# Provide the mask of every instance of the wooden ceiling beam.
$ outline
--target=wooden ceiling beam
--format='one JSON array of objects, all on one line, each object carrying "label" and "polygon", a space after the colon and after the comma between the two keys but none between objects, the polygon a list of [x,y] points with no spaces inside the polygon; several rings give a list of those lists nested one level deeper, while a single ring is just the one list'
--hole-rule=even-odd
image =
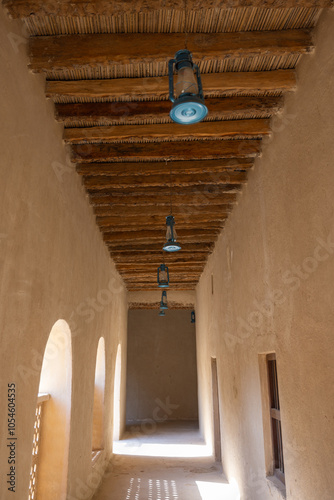
[{"label": "wooden ceiling beam", "polygon": [[[147,265],[156,272],[158,268],[162,263],[161,257],[159,262],[156,262],[152,261],[152,263],[148,262]],[[189,262],[184,262],[180,267],[180,269],[187,269],[191,267],[191,262],[187,261]],[[206,262],[204,262],[201,267],[195,265],[194,269],[198,269],[200,273],[205,268]],[[168,269],[173,269],[173,268],[171,263],[165,262],[168,266]],[[136,269],[136,263],[133,262],[134,266],[134,269]],[[118,263],[116,266],[118,270]],[[174,268],[174,269],[178,269],[179,268]]]},{"label": "wooden ceiling beam", "polygon": [[[133,267],[122,267],[121,262],[116,264],[118,270],[140,270],[153,269],[157,272],[157,268],[161,265],[162,261],[160,255],[160,260],[144,262],[135,262],[127,263],[127,265]],[[174,269],[193,269],[199,271],[203,270],[205,267],[206,261],[199,263],[194,263],[189,260],[189,261],[180,262],[176,264],[169,262],[165,262],[169,269],[173,270]]]},{"label": "wooden ceiling beam", "polygon": [[113,251],[112,254],[113,259],[116,265],[121,265],[122,263],[131,264],[129,263],[139,264],[141,263],[145,265],[149,263],[160,265],[164,256],[166,265],[172,265],[178,263],[182,264],[187,263],[197,264],[198,263],[205,265],[208,256],[206,252],[198,252],[194,255],[189,254],[185,254],[182,252],[178,252],[171,254],[165,251],[163,257],[161,247],[160,250],[139,254],[137,255],[134,251],[116,253],[118,252]]},{"label": "wooden ceiling beam", "polygon": [[[87,191],[91,198],[91,202],[98,205],[113,204],[133,205],[135,200],[147,195],[147,205],[151,204],[151,198],[157,197],[160,198],[160,204],[165,205],[167,195],[170,201],[170,187],[164,186],[150,186],[142,187],[138,187],[114,189],[88,189]],[[241,184],[215,184],[213,179],[211,184],[202,184],[186,186],[175,186],[172,191],[173,201],[175,198],[175,205],[181,205],[180,199],[187,200],[187,195],[189,200],[189,204],[192,205],[194,199],[197,199],[197,203],[203,205],[207,205],[215,198],[220,195],[227,194],[231,195],[239,192],[241,188]],[[127,199],[127,203],[122,202]]]},{"label": "wooden ceiling beam", "polygon": [[251,168],[254,164],[253,158],[223,158],[218,160],[202,160],[180,161],[173,161],[171,165],[164,161],[156,162],[137,162],[105,163],[78,163],[75,168],[80,175],[90,176],[95,175],[112,175],[123,176],[136,175],[140,176],[157,175],[164,175],[172,169],[172,173],[177,174],[197,174],[210,173],[215,174],[224,173],[232,169],[241,169],[243,170]]},{"label": "wooden ceiling beam", "polygon": [[[105,242],[124,241],[129,241],[134,242],[138,240],[160,240],[162,245],[165,240],[165,235],[166,233],[165,228],[155,229],[142,229],[140,228],[136,231],[111,231],[107,228],[103,233],[103,239]],[[197,228],[191,229],[182,229],[179,233],[179,237],[180,243],[189,239],[189,238],[193,238],[195,242],[197,238],[204,237],[214,239],[219,234],[219,230],[215,229]],[[209,242],[210,240],[204,240]]]},{"label": "wooden ceiling beam", "polygon": [[[149,284],[143,285],[136,285],[136,283],[129,283],[125,285],[127,286],[126,287],[129,292],[144,291],[155,291],[160,289],[157,286]],[[191,291],[195,290],[196,287],[198,283],[198,279],[196,282],[192,283],[176,283],[178,284],[173,283],[168,289],[165,290]],[[160,291],[162,290],[161,288]]]},{"label": "wooden ceiling beam", "polygon": [[[132,272],[128,273],[119,272],[125,282],[128,283],[140,282],[141,283],[149,283],[157,285],[157,271],[153,270],[142,273],[137,274],[137,273],[132,274]],[[198,280],[203,272],[203,270],[199,271],[193,271],[190,269],[185,269],[183,273],[181,273],[169,270],[170,282],[174,282],[186,283],[190,281],[193,282]]]},{"label": "wooden ceiling beam", "polygon": [[[148,270],[147,272],[136,274],[128,273],[124,273],[120,272],[122,279],[126,282],[148,282],[157,285],[157,270]],[[169,270],[170,280],[181,282],[197,281],[200,277],[203,272],[203,269],[198,271],[189,269],[184,269],[182,275],[181,273]]]},{"label": "wooden ceiling beam", "polygon": [[[139,302],[135,301],[137,302],[130,302],[129,305],[129,309],[154,310],[155,310],[159,311],[160,307],[160,301],[152,302],[148,303],[144,302]],[[183,310],[192,311],[194,308],[194,304],[188,303],[190,304],[184,304],[168,300],[168,310]]]},{"label": "wooden ceiling beam", "polygon": [[[161,252],[161,258],[163,257],[162,252],[163,252],[161,243],[155,243],[145,244],[147,243],[133,245],[129,242],[128,244],[116,245],[107,244],[107,246],[111,252],[111,253],[116,252],[114,253],[131,252],[140,253],[142,252],[151,254],[153,252]],[[182,253],[203,252],[210,252],[214,247],[214,243],[209,243],[201,242],[199,243],[184,243],[182,246]]]},{"label": "wooden ceiling beam", "polygon": [[[96,0],[93,2],[87,2],[87,0],[64,0],[56,2],[53,0],[3,0],[3,4],[8,10],[12,18],[20,18],[50,16],[74,16],[72,17],[97,15],[106,16],[113,16],[122,14],[147,13],[151,13],[155,10],[171,10],[174,9],[179,11],[183,9],[182,4],[177,0],[167,0],[163,2],[163,9],[162,8],[161,0],[151,0],[149,3],[142,0],[135,0],[130,2],[127,0],[116,0],[112,2],[109,0]],[[210,0],[210,8],[228,9],[243,7],[258,7],[266,9],[276,9],[300,7],[307,8],[324,8],[333,6],[333,0],[265,0],[229,0],[228,5],[225,0]],[[203,9],[203,2],[200,0],[188,0],[187,7],[190,11]]]},{"label": "wooden ceiling beam", "polygon": [[[190,224],[195,218],[197,222],[202,222],[204,225],[207,221],[218,220],[223,223],[228,218],[230,211],[226,210],[225,206],[221,206],[217,205],[207,209],[200,207],[198,209],[194,208],[191,210],[186,208],[182,211],[177,212],[173,209],[173,213],[176,219],[176,223],[181,225],[185,222]],[[136,221],[139,226],[141,220],[144,219],[150,218],[155,215],[154,211],[148,212],[144,211],[141,206],[138,211],[126,212],[124,222],[125,223],[133,221]],[[165,227],[165,222],[166,212],[162,214],[159,214],[162,219],[161,227]],[[122,218],[122,212],[121,210],[108,217],[115,217]],[[112,223],[113,219],[108,219],[108,222]]]},{"label": "wooden ceiling beam", "polygon": [[171,185],[173,190],[177,187],[199,186],[208,185],[238,185],[247,182],[247,172],[236,172],[231,170],[218,175],[214,174],[180,175],[168,175],[168,171],[164,175],[152,176],[132,176],[128,177],[108,176],[83,176],[83,183],[87,190],[107,190],[140,189],[148,187],[167,188],[171,189]]},{"label": "wooden ceiling beam", "polygon": [[[120,237],[115,238],[112,234],[107,237],[103,234],[103,239],[110,249],[115,246],[124,245],[129,245],[135,249],[140,245],[146,245],[150,246],[156,244],[160,244],[161,251],[165,241],[164,237],[160,235],[161,236],[143,237],[141,236],[129,238],[126,240]],[[211,235],[200,235],[186,236],[182,237],[182,242],[180,239],[180,243],[183,249],[185,244],[189,244],[196,243],[194,244],[203,243],[209,244],[215,242],[217,238],[219,233]]]},{"label": "wooden ceiling beam", "polygon": [[[65,121],[67,126],[70,126],[71,122],[76,123],[82,120],[91,126],[100,124],[107,125],[118,123],[129,124],[143,120],[157,120],[168,117],[171,107],[170,101],[144,101],[118,102],[74,103],[59,103],[55,105],[55,116],[58,121]],[[242,114],[247,118],[253,118],[256,113],[265,113],[271,116],[281,109],[283,104],[283,97],[271,96],[266,96],[262,97],[256,96],[233,96],[235,97],[215,98],[208,98],[205,102],[209,112],[208,116],[212,119],[219,120],[234,119]]]},{"label": "wooden ceiling beam", "polygon": [[[129,33],[107,34],[82,34],[30,37],[29,44],[30,68],[35,71],[49,71],[74,69],[89,67],[102,67],[114,64],[123,64],[163,62],[168,62],[184,43],[184,33]],[[310,30],[302,29],[289,30],[236,32],[228,33],[188,33],[187,40],[187,46],[196,62],[217,59],[251,57],[269,55],[300,54],[308,52],[312,49],[312,39]]]},{"label": "wooden ceiling beam", "polygon": [[[126,274],[121,276],[125,281],[136,282],[148,283],[157,284],[157,271],[150,273],[145,273],[133,276],[133,278]],[[169,272],[170,278],[170,283],[181,282],[193,282],[197,280],[201,274],[200,272],[190,273],[189,274],[183,273],[173,273]]]},{"label": "wooden ceiling beam", "polygon": [[[148,271],[146,269],[152,269],[157,270],[161,263],[161,258],[160,261],[155,262],[137,263],[117,263],[117,269],[121,272],[125,272],[123,273],[135,271],[139,273]],[[189,263],[180,262],[178,263],[168,263],[169,270],[178,270],[191,269],[195,270],[200,271],[205,267],[205,263],[197,263],[199,264],[188,262]]]},{"label": "wooden ceiling beam", "polygon": [[[130,276],[126,274],[125,275],[121,274],[121,276],[125,283],[145,283],[157,286],[157,275],[153,273],[146,274],[138,275]],[[187,273],[181,274],[173,274],[173,277],[170,272],[170,284],[177,283],[187,283],[191,282],[192,283],[198,281],[202,273],[202,272],[191,273],[191,271],[188,275]]]},{"label": "wooden ceiling beam", "polygon": [[[170,212],[170,205],[153,207],[155,206],[147,206],[139,204],[136,211],[136,207],[124,213],[123,206],[118,206],[110,207],[105,205],[93,207],[96,217],[101,219],[97,219],[98,223],[105,224],[111,226],[123,225],[130,226],[138,226],[138,224],[157,224],[164,227],[166,222],[166,217]],[[225,204],[223,200],[220,204],[217,197],[216,203],[209,205],[185,204],[180,207],[173,205],[173,214],[178,225],[192,224],[196,218],[196,224],[206,224],[212,222],[218,222],[222,223],[222,219],[227,218],[228,214],[232,211],[230,206]],[[147,209],[152,207],[152,211]],[[212,208],[217,206],[218,209]]]},{"label": "wooden ceiling beam", "polygon": [[[161,257],[160,261],[154,262],[149,262],[143,263],[145,262],[133,263],[118,263],[117,267],[120,271],[129,272],[135,271],[136,272],[146,272],[148,268],[156,271],[161,264]],[[174,269],[176,270],[191,269],[199,271],[205,267],[205,263],[194,263],[190,262],[186,263],[185,262],[173,263],[169,262],[168,265],[169,270]]]},{"label": "wooden ceiling beam", "polygon": [[[207,218],[209,220],[226,218],[229,214],[231,210],[227,210],[225,203],[220,205],[186,206],[175,206],[173,209],[173,214],[178,222],[190,220],[194,217],[199,218],[198,220],[204,220]],[[126,219],[136,216],[138,224],[145,216],[145,219],[152,216],[160,216],[164,225],[167,210],[160,207],[156,207],[154,205],[150,206],[113,207],[110,211],[111,217],[116,216]],[[169,209],[167,214],[169,214]]]},{"label": "wooden ceiling beam", "polygon": [[[157,283],[157,271],[153,269],[153,271],[145,273],[136,274],[132,276],[127,274],[121,275],[124,281],[128,283],[131,282],[138,284],[143,283],[149,283],[159,289]],[[170,284],[175,283],[182,283],[197,282],[201,275],[203,271],[197,272],[182,272],[173,273],[169,270],[169,279]]]},{"label": "wooden ceiling beam", "polygon": [[[160,291],[161,294],[162,289],[158,288],[157,283],[152,283],[148,282],[144,283],[138,283],[134,282],[130,282],[124,283],[128,291],[134,292],[137,291]],[[178,282],[170,283],[168,289],[167,287],[167,292],[173,290],[182,291],[186,291],[195,290],[198,283],[200,276],[198,279],[191,282]],[[157,309],[157,315],[159,310]]]},{"label": "wooden ceiling beam", "polygon": [[189,160],[191,159],[198,160],[229,158],[241,158],[254,157],[259,154],[261,145],[261,140],[215,140],[181,141],[154,143],[147,144],[143,143],[138,143],[126,144],[122,143],[110,144],[96,144],[72,145],[71,149],[73,162],[93,162],[98,161],[107,162],[122,159],[126,161],[135,161]]},{"label": "wooden ceiling beam", "polygon": [[[152,277],[156,279],[157,277],[157,270],[159,266],[152,266],[147,269],[139,269],[121,270],[119,271],[121,275],[131,279],[132,276],[141,279]],[[181,276],[187,277],[192,276],[198,276],[204,270],[202,268],[198,270],[189,268],[186,270],[184,266],[179,268],[174,268],[174,272],[172,267],[168,266],[170,277],[172,274],[174,279],[177,277],[181,278]]]},{"label": "wooden ceiling beam", "polygon": [[[123,278],[126,283],[134,284],[136,286],[144,284],[155,287],[159,290],[157,283],[157,278],[153,276],[149,276],[146,280],[145,277],[140,277],[132,279]],[[183,276],[177,277],[179,276],[170,276],[170,280],[169,282],[170,286],[176,284],[188,284],[186,285],[197,283],[200,277],[200,273],[196,275],[187,277]]]},{"label": "wooden ceiling beam", "polygon": [[[173,188],[172,195],[172,199],[176,201],[175,205],[179,207],[182,203],[178,202],[178,197],[185,197],[190,195],[189,205],[194,205],[193,197],[197,196],[197,205],[204,205],[215,204],[215,199],[220,196],[227,195],[235,195],[240,192],[242,185],[240,184],[212,184],[177,187]],[[128,197],[128,206],[133,205],[132,201],[137,197],[148,196],[148,201],[147,205],[150,205],[150,197],[161,195],[162,199],[169,194],[170,197],[170,188],[164,187],[155,187],[149,186],[141,189],[140,187],[134,188],[114,190],[107,189],[105,190],[87,190],[87,194],[98,201],[97,204],[106,204],[109,197],[115,201],[121,200],[125,197]],[[186,201],[183,205],[187,205]],[[117,200],[117,194],[119,195]]]},{"label": "wooden ceiling beam", "polygon": [[[234,195],[239,192],[241,188],[241,184],[214,184],[214,181],[210,184],[190,186],[174,187],[172,191],[172,196],[176,201],[176,205],[182,204],[176,200],[184,196],[185,204],[187,204],[186,197],[189,196],[189,204],[192,205],[195,196],[199,205],[205,205],[210,204],[212,200],[218,196],[225,195]],[[121,201],[128,196],[128,205],[132,204],[136,197],[148,196],[148,204],[150,204],[150,198],[156,196],[161,196],[162,201],[168,194],[170,196],[170,187],[147,186],[142,188],[139,186],[136,188],[123,189],[87,190],[87,192],[91,197],[93,203],[104,205],[109,203]]]},{"label": "wooden ceiling beam", "polygon": [[[135,276],[133,277],[121,276],[125,283],[136,284],[148,284],[157,286],[157,280],[156,276],[152,275],[148,275],[147,277],[143,276]],[[197,273],[187,276],[186,274],[173,276],[174,277],[170,276],[170,285],[178,283],[192,283],[197,282],[201,275],[201,273]]]},{"label": "wooden ceiling beam", "polygon": [[[120,216],[117,221],[114,216],[104,216],[100,217],[96,217],[96,222],[100,229],[108,228],[115,231],[136,231],[139,229],[145,230],[146,229],[162,229],[166,232],[165,220],[165,216],[158,222],[152,222],[149,217],[141,218],[140,221],[131,219],[126,219],[125,223]],[[176,219],[177,226],[176,228],[178,232],[182,231],[185,229],[201,229],[203,226],[203,222],[195,220],[187,222],[179,223],[178,219]],[[216,220],[212,221],[207,221],[204,226],[209,229],[214,229],[221,230],[224,226],[224,221]]]},{"label": "wooden ceiling beam", "polygon": [[152,139],[168,141],[186,139],[195,139],[254,138],[261,137],[270,134],[270,119],[249,119],[247,120],[234,120],[214,122],[205,122],[187,126],[176,124],[132,125],[91,127],[83,128],[71,128],[65,129],[63,137],[66,143],[75,144],[94,143],[120,141],[126,141],[139,142]]},{"label": "wooden ceiling beam", "polygon": [[[75,98],[108,98],[134,101],[144,98],[168,99],[168,76],[165,77],[126,78],[91,80],[55,80],[46,82],[46,96],[54,99],[65,96]],[[235,94],[250,93],[281,92],[294,90],[296,86],[296,78],[294,70],[274,70],[272,71],[238,72],[229,72],[205,74],[201,76],[204,91],[206,95],[214,93],[223,96],[229,96]]]},{"label": "wooden ceiling beam", "polygon": [[[133,202],[131,198],[127,203],[125,197],[123,202],[114,202],[108,205],[101,205],[92,203],[95,214],[99,217],[103,217],[96,220],[101,224],[107,222],[106,217],[110,217],[110,224],[124,225],[129,224],[136,224],[139,222],[131,220],[132,214],[129,218],[124,217],[124,221],[114,218],[122,207],[143,207],[144,212],[148,206],[154,206],[159,207],[160,211],[155,217],[150,215],[145,214],[145,221],[141,217],[140,224],[165,224],[165,217],[170,213],[170,200],[168,200],[164,203],[159,202],[159,196],[156,197],[158,203],[154,203],[155,197],[145,200],[145,196],[138,198],[133,198],[137,201]],[[193,200],[188,197],[178,197],[173,200],[173,208],[182,206],[184,212],[192,209],[189,207],[194,207],[212,205],[210,206],[218,205],[222,208],[224,205],[224,211],[229,214],[233,208],[233,203],[225,202],[222,194],[210,200],[203,201],[194,197]],[[116,215],[113,211],[113,208],[117,210]]]},{"label": "wooden ceiling beam", "polygon": [[[148,255],[142,254],[137,255],[133,252],[125,252],[117,253],[113,252],[112,257],[114,261],[116,266],[117,266],[123,263],[136,265],[142,264],[155,266],[157,268],[162,262],[163,257],[160,248],[160,252],[152,252]],[[206,253],[201,254],[200,252],[195,252],[197,253],[193,256],[188,253],[184,255],[172,260],[168,258],[168,255],[165,256],[165,265],[171,266],[176,263],[183,265],[194,265],[199,264],[204,267],[206,263],[208,257]]]},{"label": "wooden ceiling beam", "polygon": [[[165,221],[166,213],[170,211],[170,201],[165,194],[161,195],[147,195],[143,194],[138,196],[120,196],[117,198],[113,195],[108,196],[92,197],[90,200],[96,215],[100,216],[117,215],[122,206],[130,209],[133,207],[143,207],[143,213],[146,213],[147,223],[154,222],[153,216],[156,216],[156,221]],[[208,197],[192,195],[180,195],[173,197],[173,206],[176,210],[175,215],[190,210],[196,211],[195,207],[201,207],[201,209],[213,205],[224,206],[224,210],[228,213],[232,211],[237,195],[234,193],[224,193],[217,190],[217,195]],[[159,213],[156,211],[150,214],[149,212],[152,206],[159,207]],[[126,217],[125,212],[122,216]],[[114,212],[115,208],[118,212]]]}]

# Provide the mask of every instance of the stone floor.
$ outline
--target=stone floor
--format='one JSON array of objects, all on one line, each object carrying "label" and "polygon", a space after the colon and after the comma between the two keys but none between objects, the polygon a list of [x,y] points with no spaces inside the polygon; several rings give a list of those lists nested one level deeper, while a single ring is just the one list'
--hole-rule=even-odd
[{"label": "stone floor", "polygon": [[202,440],[195,424],[191,423],[184,423],[178,424],[171,423],[145,428],[131,427],[121,441],[114,443],[114,459],[108,470],[100,487],[93,500],[237,500],[234,488],[228,484],[221,470],[221,465],[216,463],[211,455],[211,451]]}]

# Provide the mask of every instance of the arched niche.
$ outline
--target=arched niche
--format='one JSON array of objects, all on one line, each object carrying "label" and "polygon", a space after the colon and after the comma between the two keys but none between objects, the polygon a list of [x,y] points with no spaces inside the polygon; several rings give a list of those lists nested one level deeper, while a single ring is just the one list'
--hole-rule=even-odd
[{"label": "arched niche", "polygon": [[121,438],[120,434],[121,424],[121,368],[121,344],[119,344],[117,351],[115,367],[114,384],[114,388],[113,421],[113,440],[117,441]]},{"label": "arched niche", "polygon": [[68,324],[63,320],[58,320],[54,325],[51,331],[45,348],[39,386],[39,393],[46,393],[50,395],[50,399],[43,404],[43,409],[37,483],[37,500],[66,500],[67,489],[68,457],[69,448],[71,403],[72,361],[71,334]]},{"label": "arched niche", "polygon": [[96,453],[104,448],[104,410],[105,388],[105,343],[103,337],[100,337],[98,345],[96,358],[95,373],[94,396],[92,431],[92,444],[93,458]]}]

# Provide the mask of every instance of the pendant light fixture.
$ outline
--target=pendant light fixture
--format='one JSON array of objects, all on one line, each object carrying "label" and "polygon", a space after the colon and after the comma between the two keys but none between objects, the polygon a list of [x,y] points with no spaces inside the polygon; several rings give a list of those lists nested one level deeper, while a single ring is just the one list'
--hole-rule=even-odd
[{"label": "pendant light fixture", "polygon": [[195,323],[196,319],[195,321],[195,311],[191,311],[191,323]]},{"label": "pendant light fixture", "polygon": [[[175,252],[180,250],[181,248],[180,244],[177,243],[177,235],[176,231],[174,227],[175,226],[175,222],[174,218],[172,214],[173,209],[172,204],[172,167],[170,163],[170,215],[166,217],[166,227],[167,225],[166,234],[166,242],[163,247],[163,250],[169,252]],[[167,160],[166,163],[167,165]]]},{"label": "pendant light fixture", "polygon": [[167,228],[166,233],[166,242],[164,246],[163,245],[163,250],[170,252],[175,252],[180,250],[181,246],[176,242],[177,236],[176,230],[174,229],[175,221],[173,216],[171,215],[170,215],[166,217],[166,224]]},{"label": "pendant light fixture", "polygon": [[[173,121],[180,124],[192,124],[200,122],[206,117],[208,110],[204,102],[204,98],[200,74],[198,66],[193,63],[191,54],[189,50],[183,49],[175,53],[175,58],[169,61],[169,99],[174,103],[170,112],[170,116]],[[177,75],[177,79],[174,90],[174,64]]]},{"label": "pendant light fixture", "polygon": [[[168,71],[169,75],[169,99],[174,103],[170,112],[170,116],[173,121],[180,124],[191,124],[198,123],[206,117],[208,110],[204,102],[204,97],[199,69],[197,65],[193,63],[191,53],[187,48],[188,33],[187,28],[187,0],[184,0],[184,12],[185,10],[184,20],[185,48],[176,52],[175,57],[169,61]],[[177,76],[174,90],[174,65]]]},{"label": "pendant light fixture", "polygon": [[161,288],[168,288],[169,286],[169,272],[168,267],[164,264],[162,264],[158,267],[157,272],[157,278],[158,286]]},{"label": "pendant light fixture", "polygon": [[168,309],[167,300],[167,291],[163,289],[160,304],[160,310],[166,310]]}]

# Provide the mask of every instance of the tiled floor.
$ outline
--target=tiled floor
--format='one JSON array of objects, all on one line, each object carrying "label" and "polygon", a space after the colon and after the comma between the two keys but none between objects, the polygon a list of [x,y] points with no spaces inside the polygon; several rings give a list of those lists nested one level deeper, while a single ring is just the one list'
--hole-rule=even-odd
[{"label": "tiled floor", "polygon": [[99,490],[93,500],[237,500],[236,493],[232,486],[228,484],[221,471],[221,466],[214,462],[209,450],[204,444],[195,425],[184,423],[176,425],[172,423],[160,425],[156,428],[144,429],[145,432],[138,432],[139,428],[132,428],[124,439],[114,444],[114,460],[110,466]]}]

